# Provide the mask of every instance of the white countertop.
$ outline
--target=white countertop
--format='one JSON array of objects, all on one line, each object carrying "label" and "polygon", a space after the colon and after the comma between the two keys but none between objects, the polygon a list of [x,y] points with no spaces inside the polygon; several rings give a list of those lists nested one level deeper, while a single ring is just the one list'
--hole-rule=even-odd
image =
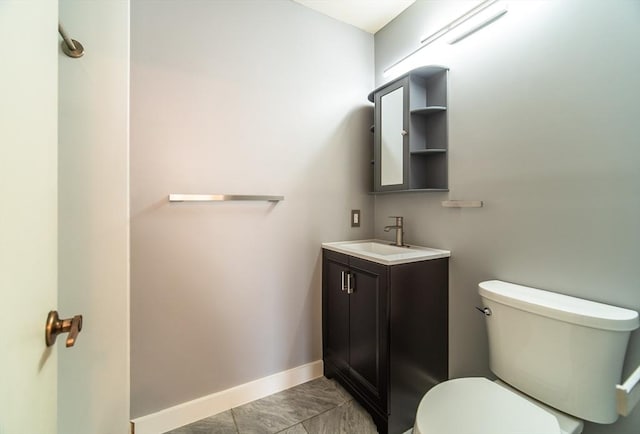
[{"label": "white countertop", "polygon": [[322,243],[322,248],[378,263],[384,265],[395,265],[422,261],[450,257],[450,251],[412,245],[399,247],[387,241],[370,239],[368,240],[344,241],[336,242]]}]

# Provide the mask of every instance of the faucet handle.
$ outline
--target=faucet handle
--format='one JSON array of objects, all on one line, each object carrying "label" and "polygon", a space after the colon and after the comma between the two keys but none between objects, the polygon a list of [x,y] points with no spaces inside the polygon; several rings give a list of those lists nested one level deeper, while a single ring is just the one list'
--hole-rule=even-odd
[{"label": "faucet handle", "polygon": [[403,217],[401,216],[389,216],[389,218],[394,218],[396,219],[396,223],[397,225],[401,225],[403,221]]}]

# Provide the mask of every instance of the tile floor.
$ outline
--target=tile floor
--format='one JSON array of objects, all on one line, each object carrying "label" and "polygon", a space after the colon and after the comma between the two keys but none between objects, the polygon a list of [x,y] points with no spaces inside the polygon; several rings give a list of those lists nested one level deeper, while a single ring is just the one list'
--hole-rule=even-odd
[{"label": "tile floor", "polygon": [[339,385],[334,381],[323,377],[249,403],[171,431],[165,434],[337,434],[376,434],[377,430],[369,414]]}]

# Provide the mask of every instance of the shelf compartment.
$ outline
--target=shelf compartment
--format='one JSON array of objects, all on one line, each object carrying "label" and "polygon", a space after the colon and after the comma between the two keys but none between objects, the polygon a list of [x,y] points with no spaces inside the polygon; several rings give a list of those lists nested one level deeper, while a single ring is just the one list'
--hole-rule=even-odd
[{"label": "shelf compartment", "polygon": [[447,136],[446,111],[436,111],[427,116],[419,116],[419,122],[411,122],[410,127],[410,152],[426,149],[447,149]]},{"label": "shelf compartment", "polygon": [[447,178],[447,152],[424,152],[424,153],[412,155],[410,162],[412,176],[409,185],[409,189],[446,189],[448,185]]},{"label": "shelf compartment", "polygon": [[410,75],[410,102],[409,107],[410,111],[427,107],[447,107],[447,101],[446,93],[447,85],[447,74],[446,72],[439,74],[435,74],[428,77],[414,74]]}]

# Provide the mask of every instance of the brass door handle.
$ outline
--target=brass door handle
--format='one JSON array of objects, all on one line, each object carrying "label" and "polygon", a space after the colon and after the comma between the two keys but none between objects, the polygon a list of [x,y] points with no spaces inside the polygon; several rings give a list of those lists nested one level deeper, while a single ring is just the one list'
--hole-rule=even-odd
[{"label": "brass door handle", "polygon": [[74,345],[78,335],[82,328],[82,324],[83,320],[82,315],[76,315],[72,318],[66,319],[60,319],[57,311],[54,310],[49,312],[46,323],[45,332],[45,340],[47,346],[52,346],[55,342],[58,335],[62,333],[68,333],[66,341],[66,347],[70,347]]}]

